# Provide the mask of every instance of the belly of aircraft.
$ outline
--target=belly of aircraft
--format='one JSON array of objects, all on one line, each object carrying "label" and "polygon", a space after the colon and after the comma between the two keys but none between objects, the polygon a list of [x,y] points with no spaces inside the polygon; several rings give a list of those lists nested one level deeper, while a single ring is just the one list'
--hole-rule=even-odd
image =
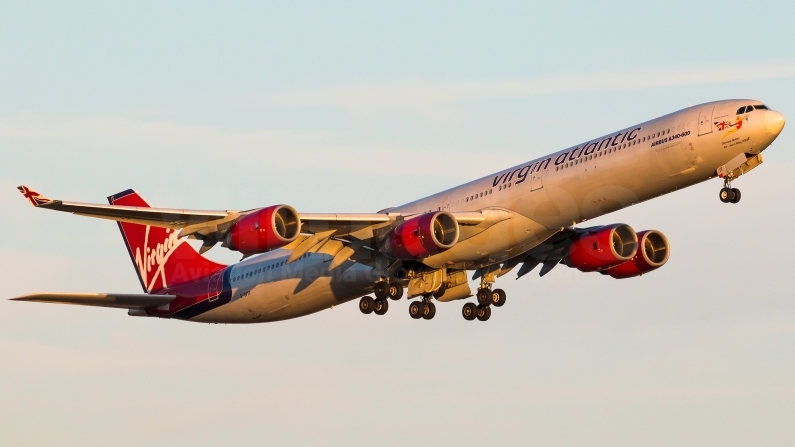
[{"label": "belly of aircraft", "polygon": [[320,311],[362,296],[371,290],[374,280],[371,268],[361,264],[350,262],[331,273],[327,271],[319,276],[312,274],[300,278],[296,277],[258,284],[251,288],[233,290],[234,296],[231,302],[195,317],[190,321],[213,323],[253,323],[279,321],[303,316]]}]

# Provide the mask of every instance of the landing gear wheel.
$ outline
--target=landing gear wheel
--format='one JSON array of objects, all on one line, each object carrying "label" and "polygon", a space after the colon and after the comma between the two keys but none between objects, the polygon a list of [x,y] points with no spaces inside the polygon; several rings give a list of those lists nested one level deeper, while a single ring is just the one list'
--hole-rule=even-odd
[{"label": "landing gear wheel", "polygon": [[404,289],[402,285],[398,283],[389,283],[388,288],[388,294],[389,298],[394,300],[398,300],[402,298]]},{"label": "landing gear wheel", "polygon": [[490,318],[491,314],[491,307],[489,306],[478,306],[477,311],[477,319],[480,321],[486,321]]},{"label": "landing gear wheel", "polygon": [[377,299],[374,303],[374,313],[378,315],[383,315],[387,313],[388,309],[388,300],[384,299]]},{"label": "landing gear wheel", "polygon": [[409,306],[409,312],[410,316],[414,319],[418,319],[422,317],[424,305],[421,301],[412,301]]},{"label": "landing gear wheel", "polygon": [[729,203],[734,200],[735,196],[734,190],[730,188],[726,187],[725,187],[720,190],[719,199],[720,197],[721,202],[725,203]]},{"label": "landing gear wheel", "polygon": [[439,289],[433,293],[433,297],[437,298],[437,299],[442,297],[444,294],[447,288],[446,283],[442,283]]},{"label": "landing gear wheel", "polygon": [[423,313],[422,318],[428,320],[429,320],[433,319],[436,313],[436,308],[434,304],[435,303],[429,302],[427,303],[426,303],[423,309]]},{"label": "landing gear wheel", "polygon": [[477,295],[477,300],[479,304],[484,306],[490,304],[491,302],[491,294],[490,290],[485,288],[482,288],[478,290]]},{"label": "landing gear wheel", "polygon": [[734,197],[731,201],[731,203],[735,204],[739,202],[741,198],[741,193],[739,189],[733,188],[732,189],[733,194],[734,192]]},{"label": "landing gear wheel", "polygon": [[465,304],[462,309],[462,314],[465,320],[470,321],[474,320],[477,316],[478,310],[475,304],[470,302]]},{"label": "landing gear wheel", "polygon": [[387,298],[389,290],[388,284],[385,282],[377,282],[373,288],[373,292],[377,299],[382,299]]},{"label": "landing gear wheel", "polygon": [[504,305],[506,301],[506,296],[505,292],[501,289],[496,289],[491,292],[491,298],[492,302],[490,303],[495,306],[500,307]]},{"label": "landing gear wheel", "polygon": [[359,307],[360,311],[364,314],[369,314],[374,311],[375,303],[372,297],[366,296],[361,299],[359,303]]}]

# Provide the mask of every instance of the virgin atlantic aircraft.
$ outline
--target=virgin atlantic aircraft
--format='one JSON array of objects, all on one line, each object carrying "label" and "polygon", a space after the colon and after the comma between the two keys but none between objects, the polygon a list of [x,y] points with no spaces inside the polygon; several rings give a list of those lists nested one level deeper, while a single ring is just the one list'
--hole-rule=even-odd
[{"label": "virgin atlantic aircraft", "polygon": [[[129,315],[168,318],[210,323],[245,323],[268,322],[304,316],[358,298],[361,313],[383,315],[389,308],[389,299],[416,298],[408,305],[411,318],[432,320],[437,310],[433,300],[448,302],[473,297],[467,271],[480,281],[475,301],[463,303],[462,314],[466,320],[489,320],[493,308],[506,304],[506,293],[493,286],[498,278],[518,267],[518,278],[539,267],[541,277],[560,264],[586,272],[596,272],[618,279],[637,277],[662,267],[670,257],[669,240],[658,230],[638,231],[623,223],[593,227],[580,227],[584,221],[717,177],[724,182],[718,196],[723,203],[739,203],[741,195],[731,182],[763,163],[762,153],[777,137],[786,123],[783,115],[754,100],[725,100],[695,106],[639,124],[415,201],[371,214],[303,214],[284,204],[244,211],[210,211],[152,208],[132,189],[108,197],[109,205],[79,203],[48,199],[22,185],[18,189],[36,207],[117,221],[143,290],[143,294],[105,293],[101,294],[43,293],[18,297],[13,300],[63,303],[128,309]],[[218,243],[242,254],[244,259],[233,265],[221,265],[202,256]],[[186,239],[201,241],[198,250]]]}]

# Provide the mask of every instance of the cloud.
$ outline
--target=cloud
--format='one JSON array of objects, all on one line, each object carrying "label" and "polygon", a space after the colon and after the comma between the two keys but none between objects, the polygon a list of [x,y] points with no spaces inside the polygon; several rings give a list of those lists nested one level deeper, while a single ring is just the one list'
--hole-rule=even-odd
[{"label": "cloud", "polygon": [[10,141],[17,140],[79,144],[84,147],[101,146],[112,144],[122,148],[133,147],[139,150],[151,147],[151,143],[186,145],[194,147],[223,146],[242,147],[252,150],[261,145],[285,145],[299,141],[305,144],[318,141],[320,136],[312,132],[297,133],[285,130],[267,130],[243,132],[235,132],[212,126],[188,125],[165,121],[139,120],[113,115],[80,117],[31,113],[20,113],[0,120],[0,137]]},{"label": "cloud", "polygon": [[362,111],[394,106],[413,108],[420,106],[466,101],[541,96],[567,93],[615,91],[702,84],[712,84],[795,77],[795,64],[782,64],[781,65],[755,66],[753,70],[727,70],[723,67],[677,68],[655,69],[651,68],[599,73],[561,73],[529,79],[518,78],[477,82],[473,81],[445,82],[416,81],[385,84],[363,84],[330,86],[316,89],[306,89],[290,91],[276,95],[275,99],[282,104],[295,106],[320,105],[335,106],[354,111]]},{"label": "cloud", "polygon": [[[224,127],[219,125],[199,125],[116,115],[94,116],[76,116],[30,113],[21,113],[0,119],[0,144],[17,153],[20,161],[27,164],[40,147],[48,151],[56,146],[61,154],[70,153],[83,157],[105,156],[111,151],[117,154],[135,154],[135,160],[148,160],[156,156],[168,164],[178,160],[183,166],[202,165],[208,160],[219,160],[239,173],[256,173],[277,159],[281,175],[290,172],[313,172],[321,176],[335,177],[335,172],[344,172],[347,177],[354,175],[374,175],[373,166],[368,161],[378,157],[388,159],[398,154],[403,157],[422,157],[422,163],[397,163],[390,167],[392,173],[402,173],[409,178],[428,176],[459,176],[459,171],[451,172],[436,168],[450,164],[450,153],[434,144],[410,144],[402,141],[368,140],[346,130],[330,131],[279,129],[269,129],[250,131]],[[484,161],[474,158],[468,159],[456,159],[456,168],[474,176],[481,172]],[[495,153],[485,162],[496,168],[517,162],[508,154]],[[5,201],[15,185],[5,181],[5,190],[0,201]]]}]

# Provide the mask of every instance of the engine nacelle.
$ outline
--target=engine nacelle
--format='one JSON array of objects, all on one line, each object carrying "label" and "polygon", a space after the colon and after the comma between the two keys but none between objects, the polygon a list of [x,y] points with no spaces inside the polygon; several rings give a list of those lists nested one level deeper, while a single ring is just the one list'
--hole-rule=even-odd
[{"label": "engine nacelle", "polygon": [[295,240],[300,232],[300,219],[298,214],[292,207],[285,205],[274,205],[251,213],[239,219],[230,229],[226,237],[225,246],[231,249],[249,255],[266,252],[286,245]]},{"label": "engine nacelle", "polygon": [[595,229],[575,240],[570,247],[565,259],[566,264],[581,271],[586,272],[605,270],[627,262],[635,256],[638,248],[638,237],[634,230],[626,224],[615,224]]},{"label": "engine nacelle", "polygon": [[447,250],[455,245],[459,237],[459,229],[458,222],[450,213],[442,211],[424,214],[414,218],[407,220],[400,224],[390,233],[385,242],[385,249],[391,255],[401,260],[419,259]]},{"label": "engine nacelle", "polygon": [[620,279],[638,276],[656,269],[664,265],[668,260],[670,253],[669,242],[662,232],[654,230],[649,230],[638,233],[639,247],[636,254],[631,260],[609,269],[605,273],[614,278]]}]

